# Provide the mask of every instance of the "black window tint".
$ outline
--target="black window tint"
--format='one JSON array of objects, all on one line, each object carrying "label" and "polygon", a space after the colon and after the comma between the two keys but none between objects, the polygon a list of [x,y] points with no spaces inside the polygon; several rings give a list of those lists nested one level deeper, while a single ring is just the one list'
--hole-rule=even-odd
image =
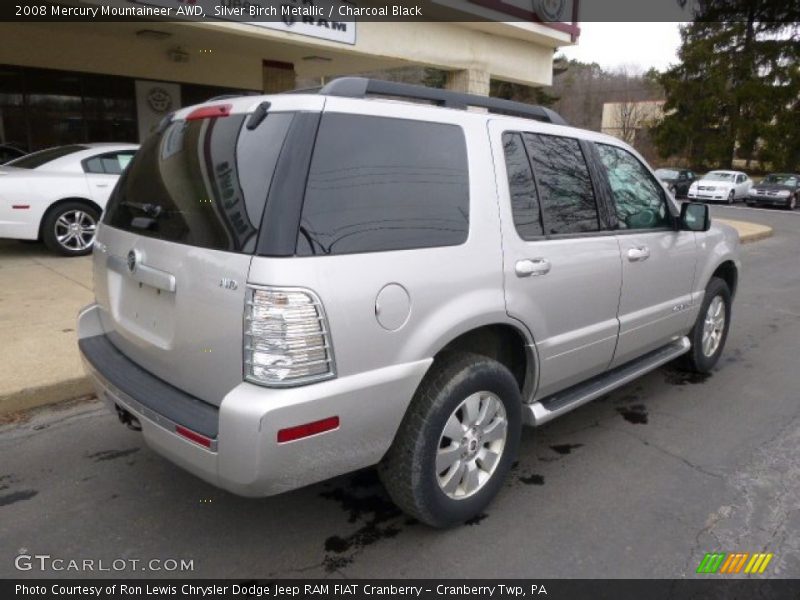
[{"label": "black window tint", "polygon": [[0,164],[3,164],[9,161],[20,157],[24,155],[23,151],[15,149],[16,148],[5,146],[0,146]]},{"label": "black window tint", "polygon": [[539,191],[545,233],[549,235],[599,231],[597,205],[588,168],[578,141],[574,139],[555,136],[524,133],[525,144],[532,161]]},{"label": "black window tint", "polygon": [[75,145],[68,145],[51,148],[25,155],[8,163],[7,166],[11,166],[19,168],[35,169],[59,158],[87,149],[85,146]]},{"label": "black window tint", "polygon": [[303,208],[297,250],[298,255],[355,253],[454,245],[465,243],[468,233],[469,189],[465,140],[462,130],[458,126],[378,117],[337,114],[323,115],[311,164]]},{"label": "black window tint", "polygon": [[129,168],[125,169],[107,207],[105,221],[109,225],[142,235],[206,248],[242,252],[253,252],[276,160],[293,117],[291,113],[270,114],[253,132],[244,127],[245,115],[187,121],[175,121],[159,134],[150,136],[133,158]]},{"label": "black window tint", "polygon": [[518,233],[522,239],[527,240],[544,235],[541,220],[538,197],[528,158],[521,137],[520,133],[504,133],[503,140],[513,219]]},{"label": "black window tint", "polygon": [[637,158],[622,148],[603,144],[596,144],[602,162],[605,167],[612,193],[620,228],[637,229],[661,228],[670,226],[665,196],[662,188]]}]

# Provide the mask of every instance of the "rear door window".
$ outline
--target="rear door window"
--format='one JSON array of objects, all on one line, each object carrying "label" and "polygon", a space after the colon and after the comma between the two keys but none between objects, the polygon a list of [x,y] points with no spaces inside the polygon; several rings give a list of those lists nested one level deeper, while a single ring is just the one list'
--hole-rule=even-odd
[{"label": "rear door window", "polygon": [[546,235],[572,234],[598,231],[600,227],[597,204],[588,167],[579,143],[577,139],[558,136],[524,133],[523,137],[536,180],[542,212],[543,227]]},{"label": "rear door window", "polygon": [[275,113],[270,115],[253,131],[243,126],[246,115],[173,122],[162,132],[152,136],[144,143],[122,175],[107,208],[105,224],[149,237],[211,249],[250,253],[254,251],[259,227],[275,165],[293,117],[293,113]]},{"label": "rear door window", "polygon": [[503,142],[512,212],[515,227],[520,237],[524,240],[530,240],[544,235],[544,231],[541,218],[538,196],[528,156],[520,133],[506,132],[503,136]]},{"label": "rear door window", "polygon": [[469,226],[469,179],[465,138],[462,129],[455,125],[359,115],[328,113],[322,117],[308,177],[297,244],[297,255],[344,254],[457,245],[466,242]]}]

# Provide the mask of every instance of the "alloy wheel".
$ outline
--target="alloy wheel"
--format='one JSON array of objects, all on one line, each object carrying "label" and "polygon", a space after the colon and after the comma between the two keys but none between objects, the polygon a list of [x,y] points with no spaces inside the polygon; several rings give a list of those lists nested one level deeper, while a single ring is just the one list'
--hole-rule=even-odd
[{"label": "alloy wheel", "polygon": [[703,325],[702,346],[703,354],[707,357],[713,356],[720,346],[724,334],[726,323],[726,310],[725,303],[722,297],[718,295],[710,303],[706,313]]},{"label": "alloy wheel", "polygon": [[97,225],[95,218],[87,212],[79,209],[75,209],[64,212],[55,220],[54,231],[57,242],[64,248],[72,252],[83,251],[90,247],[94,241]]},{"label": "alloy wheel", "polygon": [[449,498],[458,500],[470,497],[482,489],[491,478],[503,454],[508,433],[508,422],[504,405],[496,395],[490,392],[482,391],[468,396],[452,413],[446,422],[440,438],[436,458],[436,476],[440,488]]}]

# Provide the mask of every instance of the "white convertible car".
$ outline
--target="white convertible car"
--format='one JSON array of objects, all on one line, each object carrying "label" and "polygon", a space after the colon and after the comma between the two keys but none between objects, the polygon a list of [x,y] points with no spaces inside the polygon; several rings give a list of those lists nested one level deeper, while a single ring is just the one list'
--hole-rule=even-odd
[{"label": "white convertible car", "polygon": [[116,181],[139,147],[134,144],[76,144],[51,148],[23,156],[0,167],[0,237],[25,240],[42,240],[49,249],[67,256],[74,256],[90,253],[93,242],[96,226]]},{"label": "white convertible car", "polygon": [[690,185],[687,196],[689,200],[703,200],[722,201],[731,204],[740,199],[747,199],[753,182],[747,174],[739,171],[721,170],[716,170],[708,173]]}]

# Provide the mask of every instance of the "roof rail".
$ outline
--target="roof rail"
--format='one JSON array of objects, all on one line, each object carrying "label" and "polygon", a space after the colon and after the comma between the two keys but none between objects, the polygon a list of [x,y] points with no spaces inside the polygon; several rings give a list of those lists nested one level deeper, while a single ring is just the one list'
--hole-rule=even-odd
[{"label": "roof rail", "polygon": [[546,107],[497,98],[487,97],[416,85],[358,77],[342,77],[334,80],[323,86],[318,93],[323,95],[352,98],[364,98],[371,95],[377,95],[428,101],[444,107],[466,110],[469,106],[485,108],[490,112],[533,119],[559,125],[567,125],[566,121],[556,112]]}]

